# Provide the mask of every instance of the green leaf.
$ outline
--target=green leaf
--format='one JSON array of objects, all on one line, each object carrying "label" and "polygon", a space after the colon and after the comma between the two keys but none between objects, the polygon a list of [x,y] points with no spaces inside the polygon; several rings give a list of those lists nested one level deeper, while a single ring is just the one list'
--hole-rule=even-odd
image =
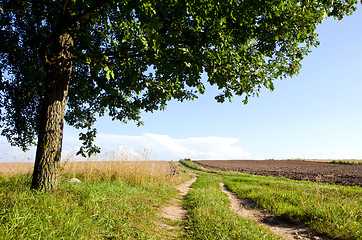
[{"label": "green leaf", "polygon": [[[95,123],[94,115],[107,113],[113,118],[122,122],[133,121],[140,122],[140,112],[158,110],[164,108],[169,100],[174,99],[181,101],[194,99],[205,92],[205,87],[201,83],[203,72],[207,73],[209,83],[220,89],[215,98],[219,103],[236,96],[245,96],[244,103],[248,102],[248,97],[257,95],[262,87],[273,89],[272,81],[292,76],[298,73],[303,57],[309,53],[312,47],[318,46],[316,28],[326,14],[340,19],[356,10],[356,0],[312,1],[301,2],[281,0],[277,4],[273,1],[177,1],[171,0],[139,1],[96,1],[92,0],[72,1],[25,1],[6,0],[0,2],[0,28],[2,32],[1,59],[0,63],[2,90],[0,95],[2,135],[6,136],[10,143],[25,149],[34,142],[38,133],[41,105],[47,90],[46,75],[54,62],[71,70],[71,78],[62,80],[69,83],[66,120],[72,126],[87,129]],[[63,56],[59,56],[60,36],[69,36],[63,50]],[[92,141],[88,136],[80,136],[83,140]],[[84,151],[97,152],[87,146]]]}]

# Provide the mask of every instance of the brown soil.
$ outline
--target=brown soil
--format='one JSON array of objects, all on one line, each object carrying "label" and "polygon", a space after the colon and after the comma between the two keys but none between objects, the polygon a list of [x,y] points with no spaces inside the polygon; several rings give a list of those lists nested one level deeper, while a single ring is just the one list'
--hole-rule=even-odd
[{"label": "brown soil", "polygon": [[202,161],[195,161],[200,165],[206,168],[220,170],[229,170],[258,175],[278,177],[283,177],[296,180],[303,180],[350,186],[362,186],[362,164],[356,165],[335,164],[322,162],[297,161],[287,160],[200,160]]},{"label": "brown soil", "polygon": [[[178,198],[176,199],[172,199],[169,204],[169,205],[163,208],[161,215],[163,217],[172,220],[172,221],[183,220],[186,216],[187,211],[181,206],[181,200],[182,199]],[[195,182],[197,178],[194,174],[193,178],[183,183],[176,187],[176,189],[180,191],[180,196],[183,197],[187,195],[193,182]]]},{"label": "brown soil", "polygon": [[161,211],[160,216],[168,220],[169,221],[162,221],[158,223],[162,230],[164,234],[165,239],[179,239],[183,232],[180,226],[174,222],[185,220],[187,212],[182,206],[182,198],[187,195],[193,182],[195,182],[197,178],[196,175],[193,175],[193,178],[183,183],[175,188],[180,191],[179,197],[171,199],[167,206],[164,207]]}]

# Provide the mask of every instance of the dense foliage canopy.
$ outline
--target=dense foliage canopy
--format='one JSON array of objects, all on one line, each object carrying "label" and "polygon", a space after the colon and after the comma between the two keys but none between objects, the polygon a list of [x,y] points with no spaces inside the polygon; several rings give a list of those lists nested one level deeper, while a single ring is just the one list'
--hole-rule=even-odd
[{"label": "dense foliage canopy", "polygon": [[[316,27],[328,15],[339,19],[355,10],[356,0],[261,0],[180,0],[43,0],[30,1],[18,0],[2,0],[0,4],[0,65],[1,73],[0,98],[2,135],[6,136],[11,144],[25,149],[34,142],[39,132],[41,106],[47,87],[46,76],[52,69],[54,63],[71,69],[65,119],[72,126],[87,130],[79,136],[84,143],[81,153],[93,153],[99,150],[91,145],[97,131],[93,127],[98,116],[109,115],[113,118],[125,122],[133,120],[141,124],[140,111],[152,111],[164,108],[168,100],[192,100],[205,91],[201,75],[206,72],[209,84],[218,86],[220,94],[215,97],[217,101],[222,102],[236,95],[244,96],[245,103],[263,87],[273,90],[273,80],[297,74],[303,57],[314,47],[318,45]],[[60,37],[72,39],[66,47],[60,44]],[[58,63],[60,50],[64,52],[62,60]]]}]

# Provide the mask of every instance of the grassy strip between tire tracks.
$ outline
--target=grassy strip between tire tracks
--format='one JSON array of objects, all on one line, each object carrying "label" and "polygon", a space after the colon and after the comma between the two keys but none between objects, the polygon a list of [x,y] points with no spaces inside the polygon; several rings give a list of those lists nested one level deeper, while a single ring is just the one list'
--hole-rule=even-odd
[{"label": "grassy strip between tire tracks", "polygon": [[268,229],[261,226],[253,221],[240,217],[229,208],[229,201],[226,195],[220,191],[219,180],[212,175],[200,173],[200,174],[196,182],[192,185],[192,189],[186,197],[185,200],[185,208],[189,210],[188,217],[186,224],[189,230],[186,236],[189,239],[246,239],[281,239]]},{"label": "grassy strip between tire tracks", "polygon": [[[227,187],[239,196],[250,200],[256,203],[257,207],[265,209],[279,216],[285,216],[294,221],[304,222],[308,224],[314,232],[326,235],[332,238],[357,240],[362,238],[362,187],[350,187],[308,182],[304,181],[296,181],[283,178],[264,177],[246,174],[218,171],[218,175],[223,178]],[[189,162],[183,162],[186,166]]]}]

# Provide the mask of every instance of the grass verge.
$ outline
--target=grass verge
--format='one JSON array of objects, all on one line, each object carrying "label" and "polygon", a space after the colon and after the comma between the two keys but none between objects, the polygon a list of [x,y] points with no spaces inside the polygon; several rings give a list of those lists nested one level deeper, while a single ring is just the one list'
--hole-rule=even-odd
[{"label": "grass verge", "polygon": [[350,161],[346,160],[334,160],[329,163],[331,163],[335,164],[350,165],[357,165],[361,164],[362,166],[362,162],[361,161],[357,161],[351,160]]},{"label": "grass verge", "polygon": [[238,173],[222,171],[218,171],[218,176],[222,178],[227,187],[238,195],[239,197],[251,200],[260,208],[265,209],[278,216],[284,216],[293,221],[306,223],[314,232],[328,236],[334,239],[346,239],[355,240],[362,239],[362,187],[355,187],[343,186],[292,180],[281,178],[267,177]]},{"label": "grass verge", "polygon": [[[91,172],[80,172],[62,173],[62,181],[57,189],[49,193],[41,193],[30,190],[30,175],[16,175],[10,176],[0,175],[0,239],[135,239],[163,239],[164,236],[157,225],[159,218],[157,214],[159,208],[178,192],[172,188],[174,180],[165,176],[157,177],[151,175],[141,176],[139,171],[129,175],[129,178],[120,177],[113,171],[111,175],[105,176],[99,170],[95,170]],[[67,179],[74,175],[81,179],[82,183],[71,183]]]},{"label": "grass verge", "polygon": [[229,208],[229,201],[226,195],[220,191],[219,182],[213,175],[201,173],[196,181],[192,186],[193,188],[185,198],[185,208],[189,210],[188,217],[186,224],[188,231],[186,235],[188,239],[269,239],[281,239],[269,230],[257,224],[253,221],[240,217]]},{"label": "grass verge", "polygon": [[207,169],[202,167],[196,163],[191,161],[192,160],[185,159],[183,160],[179,160],[180,163],[189,168],[199,171],[210,173],[217,173],[220,171],[209,169]]},{"label": "grass verge", "polygon": [[259,208],[267,209],[274,214],[280,216],[286,216],[293,221],[304,222],[308,224],[313,231],[333,238],[342,239],[349,239],[353,240],[362,239],[362,188],[358,187],[349,187],[315,183],[265,177],[242,174],[226,174],[223,176],[226,186],[240,197],[248,199],[256,203]]}]

